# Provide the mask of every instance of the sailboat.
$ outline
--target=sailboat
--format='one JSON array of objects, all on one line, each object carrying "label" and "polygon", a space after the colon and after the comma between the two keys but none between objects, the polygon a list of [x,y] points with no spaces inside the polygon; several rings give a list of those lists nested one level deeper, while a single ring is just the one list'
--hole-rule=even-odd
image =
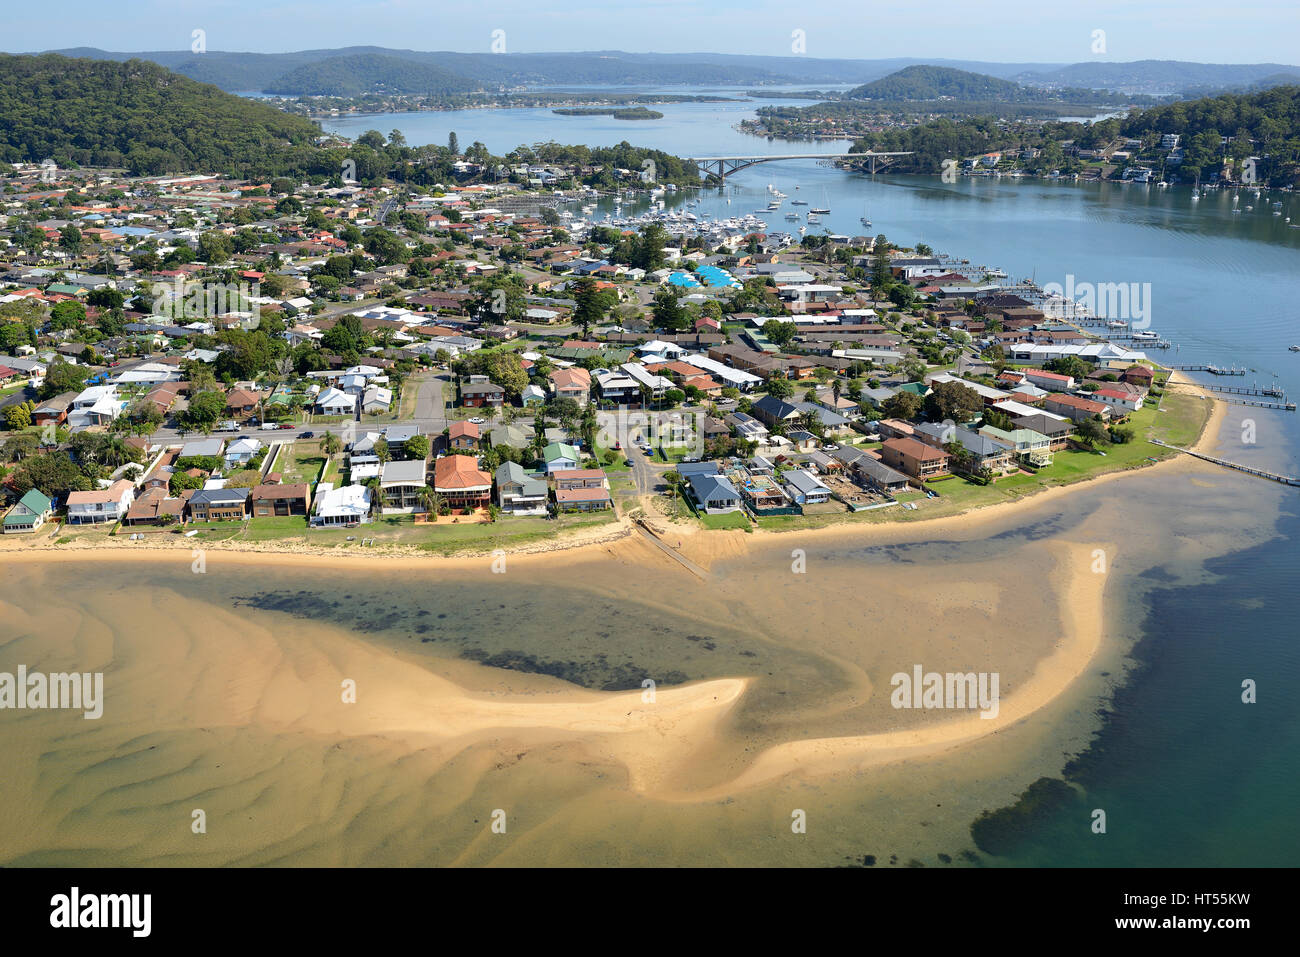
[{"label": "sailboat", "polygon": [[864,213],[860,220],[861,224],[868,229],[873,225],[867,214],[867,208],[864,202]]},{"label": "sailboat", "polygon": [[1200,197],[1199,184],[1199,175],[1197,175],[1191,196],[1191,200],[1194,202],[1199,201]]}]

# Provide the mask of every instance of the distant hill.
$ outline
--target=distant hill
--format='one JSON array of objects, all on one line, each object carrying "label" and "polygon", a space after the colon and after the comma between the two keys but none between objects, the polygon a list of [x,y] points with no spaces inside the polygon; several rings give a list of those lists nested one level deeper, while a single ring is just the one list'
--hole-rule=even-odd
[{"label": "distant hill", "polygon": [[297,148],[310,149],[321,130],[312,122],[198,82],[143,60],[119,62],[72,59],[50,54],[38,56],[0,56],[0,159],[9,162],[40,162],[49,156],[62,166],[81,165],[124,167],[138,174],[205,171],[226,172],[260,168]]},{"label": "distant hill", "polygon": [[1297,67],[1278,64],[1206,64],[1182,61],[1144,60],[1125,63],[1099,62],[1083,62],[1048,71],[1027,71],[1014,77],[1021,82],[1043,86],[1064,86],[1141,93],[1175,93],[1190,89],[1215,89],[1246,88],[1273,74],[1295,72]]},{"label": "distant hill", "polygon": [[349,97],[372,93],[393,93],[400,94],[423,93],[444,95],[469,92],[479,88],[481,84],[431,65],[388,55],[371,53],[329,58],[315,63],[303,65],[283,75],[264,87],[266,92],[285,95],[315,95]]},{"label": "distant hill", "polygon": [[951,98],[966,101],[994,100],[1005,101],[1021,98],[1025,91],[1019,84],[990,76],[951,68],[925,65],[907,67],[881,79],[857,87],[844,94],[849,99],[900,101],[917,101]]}]

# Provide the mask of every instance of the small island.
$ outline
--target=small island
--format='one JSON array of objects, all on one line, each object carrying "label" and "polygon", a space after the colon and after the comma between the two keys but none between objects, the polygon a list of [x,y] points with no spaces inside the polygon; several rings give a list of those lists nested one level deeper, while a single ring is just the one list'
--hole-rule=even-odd
[{"label": "small island", "polygon": [[640,106],[633,107],[589,107],[559,108],[552,110],[554,114],[569,116],[585,116],[608,115],[621,120],[653,120],[663,118],[663,113]]}]

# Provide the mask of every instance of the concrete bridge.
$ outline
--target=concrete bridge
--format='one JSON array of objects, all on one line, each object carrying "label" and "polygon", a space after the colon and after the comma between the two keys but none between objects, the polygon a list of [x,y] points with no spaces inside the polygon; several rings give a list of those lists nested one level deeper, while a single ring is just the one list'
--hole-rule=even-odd
[{"label": "concrete bridge", "polygon": [[867,158],[871,159],[871,173],[876,173],[877,159],[887,162],[894,157],[912,155],[912,152],[856,152],[751,156],[703,157],[687,158],[724,181],[729,174],[766,162],[805,159],[826,160]]}]

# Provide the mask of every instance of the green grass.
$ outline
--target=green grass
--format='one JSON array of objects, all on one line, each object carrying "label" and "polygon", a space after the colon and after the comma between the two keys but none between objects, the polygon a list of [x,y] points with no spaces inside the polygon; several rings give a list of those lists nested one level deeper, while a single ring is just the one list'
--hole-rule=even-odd
[{"label": "green grass", "polygon": [[716,514],[701,514],[700,520],[704,527],[711,530],[742,529],[748,530],[751,526],[748,516],[742,511],[728,513]]},{"label": "green grass", "polygon": [[[981,486],[956,476],[927,484],[940,498],[926,501],[916,511],[892,508],[840,515],[769,516],[757,519],[759,527],[777,531],[819,527],[846,522],[915,521],[950,515],[987,505],[1029,497],[1040,489],[1077,483],[1105,473],[1140,467],[1152,459],[1163,459],[1178,454],[1148,441],[1150,435],[1181,446],[1194,442],[1207,421],[1210,405],[1200,398],[1186,393],[1166,393],[1163,412],[1147,406],[1133,414],[1127,424],[1134,429],[1135,438],[1127,444],[1102,446],[1105,455],[1084,451],[1068,450],[1055,453],[1053,465],[1040,469],[1036,475],[1020,474],[1004,477],[987,486]],[[920,500],[920,492],[897,496],[900,501]]]}]

